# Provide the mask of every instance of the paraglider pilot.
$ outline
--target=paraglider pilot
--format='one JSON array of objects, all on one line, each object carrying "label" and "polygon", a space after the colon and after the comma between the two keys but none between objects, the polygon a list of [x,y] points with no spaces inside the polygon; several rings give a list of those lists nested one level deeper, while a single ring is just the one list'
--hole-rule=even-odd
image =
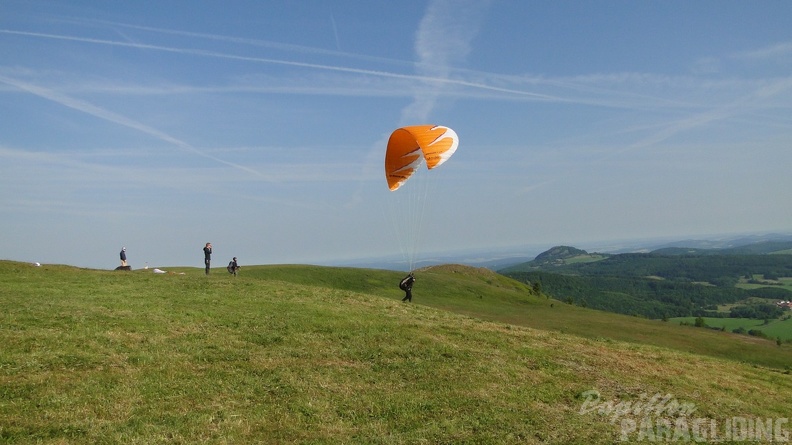
[{"label": "paraglider pilot", "polygon": [[238,271],[240,267],[238,264],[237,257],[233,257],[233,258],[229,263],[227,267],[228,272],[236,276]]},{"label": "paraglider pilot", "polygon": [[405,297],[401,300],[411,302],[412,298],[412,292],[411,294],[412,287],[415,281],[415,277],[411,271],[405,278],[403,278],[399,284],[399,288],[405,292]]}]

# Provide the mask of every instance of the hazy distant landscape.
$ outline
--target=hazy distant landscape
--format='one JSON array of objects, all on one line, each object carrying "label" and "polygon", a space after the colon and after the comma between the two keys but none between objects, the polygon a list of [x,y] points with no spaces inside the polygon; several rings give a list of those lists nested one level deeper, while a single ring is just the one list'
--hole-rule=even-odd
[{"label": "hazy distant landscape", "polygon": [[[726,249],[768,242],[785,242],[792,241],[792,233],[746,233],[729,235],[714,235],[696,238],[655,238],[597,241],[589,241],[575,246],[587,251],[610,254],[627,253],[644,253],[669,248],[712,249]],[[540,254],[559,244],[544,244],[452,250],[440,252],[423,252],[419,262],[421,267],[453,263],[498,270],[518,264],[532,261]],[[391,270],[404,270],[405,264],[402,255],[395,254],[391,256],[330,261],[321,263],[326,265],[379,268]]]},{"label": "hazy distant landscape", "polygon": [[640,253],[592,253],[569,246],[557,246],[542,253],[531,261],[509,266],[498,271],[503,274],[527,283],[539,283],[543,291],[567,303],[624,314],[687,324],[774,339],[778,342],[792,341],[792,318],[790,312],[792,297],[792,239],[777,235],[768,237],[742,238],[722,243],[690,241],[668,244]]}]

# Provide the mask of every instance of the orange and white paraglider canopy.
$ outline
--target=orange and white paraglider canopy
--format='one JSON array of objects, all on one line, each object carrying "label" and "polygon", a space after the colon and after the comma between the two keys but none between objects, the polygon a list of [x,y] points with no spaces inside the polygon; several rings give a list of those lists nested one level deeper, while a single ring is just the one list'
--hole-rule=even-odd
[{"label": "orange and white paraglider canopy", "polygon": [[385,159],[385,173],[390,191],[396,191],[415,171],[424,160],[428,169],[436,168],[450,158],[456,150],[459,142],[457,134],[449,127],[430,125],[421,125],[417,126],[408,126],[397,129],[391,135],[388,142]]}]

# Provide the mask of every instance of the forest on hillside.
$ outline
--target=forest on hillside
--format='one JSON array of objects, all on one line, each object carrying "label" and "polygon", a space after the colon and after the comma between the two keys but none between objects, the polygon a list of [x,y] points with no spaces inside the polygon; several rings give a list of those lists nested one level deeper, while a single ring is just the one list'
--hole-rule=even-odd
[{"label": "forest on hillside", "polygon": [[[716,310],[719,305],[734,304],[753,297],[767,300],[762,303],[769,306],[780,300],[792,300],[792,291],[774,280],[792,276],[792,255],[757,255],[751,254],[707,255],[666,255],[651,253],[612,255],[597,261],[548,266],[546,262],[530,262],[504,269],[501,273],[517,280],[539,286],[544,293],[564,302],[607,311],[656,319],[686,316],[729,316]],[[753,280],[760,275],[765,286],[749,289],[737,287],[737,283]],[[767,313],[764,307],[755,313]]]}]

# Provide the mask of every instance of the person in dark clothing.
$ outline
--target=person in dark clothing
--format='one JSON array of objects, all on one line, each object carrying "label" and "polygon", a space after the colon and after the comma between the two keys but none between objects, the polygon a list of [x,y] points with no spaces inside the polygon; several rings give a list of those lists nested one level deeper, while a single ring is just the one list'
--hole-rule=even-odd
[{"label": "person in dark clothing", "polygon": [[411,292],[413,284],[415,281],[415,277],[411,271],[405,278],[403,278],[399,284],[401,290],[405,291],[405,297],[401,300],[411,302],[412,300],[412,294]]},{"label": "person in dark clothing", "polygon": [[210,270],[210,264],[212,251],[212,247],[211,243],[206,243],[205,247],[203,249],[205,257],[205,271],[206,275],[208,275]]},{"label": "person in dark clothing", "polygon": [[120,252],[120,256],[121,266],[123,267],[127,266],[127,262],[126,251],[125,247],[122,247],[122,249]]},{"label": "person in dark clothing", "polygon": [[237,259],[236,257],[233,257],[232,261],[228,264],[227,268],[228,272],[234,275],[235,277],[237,274],[237,272],[240,267],[238,264]]}]

